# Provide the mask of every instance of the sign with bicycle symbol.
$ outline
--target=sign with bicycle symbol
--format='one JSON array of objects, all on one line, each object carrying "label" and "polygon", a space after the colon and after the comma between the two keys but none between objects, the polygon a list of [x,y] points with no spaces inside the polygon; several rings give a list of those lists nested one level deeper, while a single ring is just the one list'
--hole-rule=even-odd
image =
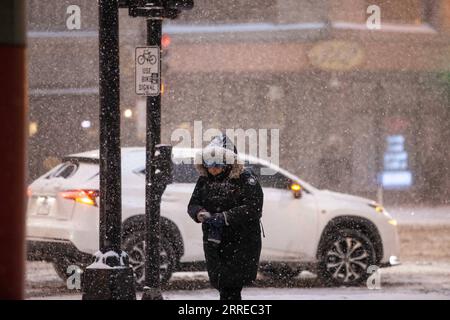
[{"label": "sign with bicycle symbol", "polygon": [[160,71],[160,56],[159,54],[160,50],[158,46],[151,46],[149,47],[137,47],[135,50],[135,74],[136,78],[135,80],[136,94],[146,96],[156,96],[160,94],[160,78],[161,80]]}]

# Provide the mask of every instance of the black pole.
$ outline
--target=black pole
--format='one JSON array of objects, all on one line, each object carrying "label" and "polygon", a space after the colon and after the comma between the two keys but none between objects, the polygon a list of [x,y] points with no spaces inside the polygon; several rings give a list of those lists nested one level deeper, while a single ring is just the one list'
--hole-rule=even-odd
[{"label": "black pole", "polygon": [[100,106],[100,240],[100,251],[105,252],[112,250],[118,252],[120,248],[121,220],[121,177],[120,122],[120,82],[119,59],[119,39],[118,8],[117,1],[99,0],[99,7],[99,84]]},{"label": "black pole", "polygon": [[[129,265],[128,258],[125,252],[121,251],[121,166],[120,131],[120,81],[119,58],[119,33],[118,0],[99,0],[99,80],[100,124],[100,193],[99,222],[99,251],[95,257],[95,263],[87,268],[83,275],[83,299],[106,299],[110,300],[129,299],[135,299],[134,280],[133,271]],[[113,268],[103,268],[103,264]]]},{"label": "black pole", "polygon": [[[144,293],[142,297],[143,300],[163,300],[160,288],[160,210],[161,192],[159,192],[160,182],[155,176],[156,167],[155,154],[156,145],[160,144],[161,140],[160,125],[161,127],[161,93],[159,89],[159,94],[154,96],[147,96],[147,105],[146,120],[147,124],[146,141],[146,221],[145,257],[146,259],[145,272],[145,284]],[[161,47],[162,25],[162,18],[158,17],[152,17],[147,19],[147,45]],[[161,69],[161,60],[159,58],[159,72]],[[159,48],[159,57],[161,58],[161,52]]]}]

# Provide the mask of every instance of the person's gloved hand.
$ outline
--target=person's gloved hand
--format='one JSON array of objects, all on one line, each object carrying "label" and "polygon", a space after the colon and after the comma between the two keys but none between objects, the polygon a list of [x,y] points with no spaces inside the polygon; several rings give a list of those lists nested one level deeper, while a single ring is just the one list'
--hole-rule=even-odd
[{"label": "person's gloved hand", "polygon": [[209,226],[208,241],[210,241],[218,244],[221,243],[222,237],[223,228],[225,224],[225,221],[223,213],[218,213],[214,214],[208,219],[204,221]]},{"label": "person's gloved hand", "polygon": [[197,220],[201,222],[201,223],[206,222],[206,220],[210,219],[212,215],[208,212],[205,210],[201,210],[197,215]]},{"label": "person's gloved hand", "polygon": [[213,226],[218,227],[222,227],[225,225],[225,221],[223,213],[219,212],[211,215],[210,218],[206,219],[205,222]]}]

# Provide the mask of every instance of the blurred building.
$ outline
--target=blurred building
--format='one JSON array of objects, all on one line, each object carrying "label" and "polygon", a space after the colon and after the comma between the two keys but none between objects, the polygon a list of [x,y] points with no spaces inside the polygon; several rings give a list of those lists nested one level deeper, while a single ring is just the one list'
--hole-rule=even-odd
[{"label": "blurred building", "polygon": [[[68,154],[98,148],[99,140],[98,130],[99,126],[98,65],[98,11],[97,2],[89,0],[49,0],[45,1],[31,0],[27,2],[28,17],[29,105],[30,136],[29,141],[29,181],[46,172],[60,161],[61,157]],[[134,112],[135,101],[134,88],[134,49],[137,44],[145,43],[145,20],[128,18],[128,12],[121,10],[120,20],[121,102],[124,126],[132,127],[136,116]],[[75,12],[71,9],[74,5],[79,8],[80,20],[80,29],[71,29],[73,22],[71,18]],[[124,130],[123,139],[135,143],[136,130]]]},{"label": "blurred building", "polygon": [[[295,0],[221,1],[197,0],[194,11],[167,25],[165,31],[172,36],[166,80],[167,93],[164,97],[164,127],[166,141],[170,140],[170,133],[175,127],[192,126],[193,120],[204,120],[204,126],[224,128],[280,128],[280,164],[316,186],[375,198],[379,181],[383,186],[385,200],[389,203],[415,200],[445,202],[450,200],[449,139],[449,83],[445,79],[450,67],[450,2],[446,0]],[[381,30],[370,30],[366,23],[372,12],[367,9],[376,4],[381,10]]]},{"label": "blurred building", "polygon": [[[179,19],[165,23],[163,32],[170,36],[171,43],[164,56],[162,134],[163,142],[170,143],[172,131],[178,128],[193,130],[194,121],[203,121],[203,128],[280,129],[280,165],[319,187],[372,197],[376,195],[378,184],[382,182],[385,200],[390,203],[415,200],[422,201],[447,202],[450,198],[449,140],[450,44],[450,2],[446,0],[249,0],[196,0],[194,10],[183,14]],[[96,4],[87,0],[69,1],[29,1],[30,104],[31,124],[35,123],[35,132],[30,138],[30,170],[32,178],[43,172],[47,162],[66,153],[92,149],[98,147],[97,30]],[[145,103],[134,95],[133,62],[133,47],[145,41],[144,19],[130,19],[122,12],[122,109],[131,109],[132,118],[124,118],[123,131],[123,145],[143,145],[145,122]],[[81,30],[66,31],[64,12],[69,4],[79,4],[83,14]],[[381,8],[381,29],[370,30],[366,23],[372,12],[367,10],[372,4]]]}]

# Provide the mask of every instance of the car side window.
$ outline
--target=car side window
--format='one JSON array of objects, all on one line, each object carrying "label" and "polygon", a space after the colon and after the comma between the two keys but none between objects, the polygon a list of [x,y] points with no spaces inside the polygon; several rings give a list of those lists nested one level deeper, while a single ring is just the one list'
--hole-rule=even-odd
[{"label": "car side window", "polygon": [[282,189],[286,189],[288,188],[290,183],[290,179],[286,177],[282,174],[279,172],[274,173],[276,174],[270,175],[261,174],[261,169],[266,167],[259,165],[249,165],[245,167],[251,171],[251,172],[257,176],[260,183],[262,187],[271,188]]},{"label": "car side window", "polygon": [[60,165],[59,169],[55,171],[50,173],[46,178],[47,179],[58,178],[62,178],[67,179],[74,175],[78,169],[78,165],[76,163],[69,161],[68,161]]},{"label": "car side window", "polygon": [[[172,176],[173,174],[173,182],[171,183],[196,183],[199,175],[195,167],[196,166],[192,164],[188,164],[182,163],[180,164],[174,164],[173,169]],[[142,169],[138,171],[138,174],[145,176],[145,168],[142,168]]]}]

